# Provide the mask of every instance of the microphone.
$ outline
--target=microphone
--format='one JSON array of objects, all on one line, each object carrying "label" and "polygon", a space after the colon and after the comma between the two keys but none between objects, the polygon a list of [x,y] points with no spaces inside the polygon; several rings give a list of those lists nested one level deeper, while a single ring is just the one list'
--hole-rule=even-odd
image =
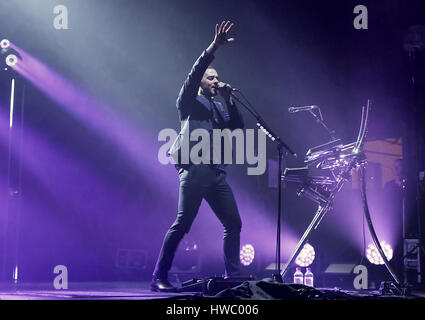
[{"label": "microphone", "polygon": [[218,90],[223,90],[228,92],[237,91],[237,89],[236,88],[232,88],[229,84],[223,82],[219,82],[217,86],[216,86]]},{"label": "microphone", "polygon": [[289,107],[288,110],[289,113],[294,113],[302,111],[308,111],[319,107],[316,105],[311,105],[309,106],[297,106]]}]

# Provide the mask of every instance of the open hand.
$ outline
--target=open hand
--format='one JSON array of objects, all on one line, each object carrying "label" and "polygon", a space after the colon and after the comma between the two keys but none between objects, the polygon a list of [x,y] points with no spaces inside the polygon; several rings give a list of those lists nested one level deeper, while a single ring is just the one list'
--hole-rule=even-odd
[{"label": "open hand", "polygon": [[234,38],[227,38],[227,35],[229,31],[234,24],[229,21],[225,22],[224,20],[220,25],[216,24],[215,31],[215,35],[214,42],[216,45],[220,45],[228,43],[234,41]]}]

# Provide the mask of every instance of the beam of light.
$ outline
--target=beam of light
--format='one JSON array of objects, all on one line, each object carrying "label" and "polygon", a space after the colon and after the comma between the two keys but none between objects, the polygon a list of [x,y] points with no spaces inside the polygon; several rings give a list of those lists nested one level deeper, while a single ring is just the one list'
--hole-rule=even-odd
[{"label": "beam of light", "polygon": [[11,82],[11,88],[10,105],[10,123],[9,125],[11,129],[13,125],[14,103],[15,89],[15,79],[13,78]]},{"label": "beam of light", "polygon": [[[333,226],[332,228],[335,232],[355,246],[360,253],[367,249],[367,244],[372,240],[364,218],[363,205],[359,194],[360,190],[350,190],[348,185],[347,188],[338,194],[335,199],[334,204],[333,214],[329,216],[329,223]],[[378,239],[386,239],[387,243],[394,247],[399,240],[397,236],[397,231],[400,227],[401,221],[401,215],[398,220],[396,215],[391,212],[395,210],[391,207],[393,200],[387,195],[382,195],[382,192],[372,192],[368,190],[368,199],[373,225],[377,233]]]},{"label": "beam of light", "polygon": [[[25,131],[25,147],[20,152],[23,164],[23,169],[31,184],[26,185],[26,191],[22,204],[28,214],[22,222],[28,228],[32,228],[32,224],[36,223],[39,230],[49,230],[56,229],[68,233],[76,234],[80,232],[84,236],[93,236],[93,241],[88,244],[94,251],[96,246],[102,245],[102,237],[107,234],[113,234],[124,238],[132,234],[126,231],[122,232],[120,222],[125,219],[115,217],[109,213],[116,212],[128,212],[135,209],[133,203],[147,203],[153,200],[145,196],[135,198],[120,197],[121,189],[120,184],[111,183],[101,175],[97,174],[80,159],[59,144],[53,143],[49,139],[26,126]],[[4,108],[0,108],[0,142],[6,145],[9,137],[8,130],[7,114]],[[164,212],[169,209],[167,204],[163,202],[157,202],[154,208],[159,212]],[[101,224],[103,232],[93,233],[93,225]],[[141,223],[140,228],[144,233],[153,232],[146,225]],[[56,208],[57,212],[47,212],[52,206]],[[46,252],[44,247],[40,247],[37,252]],[[12,156],[16,157],[18,150],[14,149]],[[0,222],[6,217],[0,214]],[[2,199],[4,193],[0,193],[0,204]],[[33,181],[37,187],[36,191],[33,186]],[[37,194],[42,195],[41,202]]]},{"label": "beam of light", "polygon": [[[79,161],[60,147],[49,142],[49,140],[33,131],[30,127],[25,127],[25,145],[27,146],[20,151],[13,149],[13,157],[21,156],[24,168],[40,182],[49,192],[55,198],[59,200],[65,200],[64,192],[61,199],[60,188],[51,183],[51,178],[52,172],[56,172],[60,171],[63,179],[75,179],[75,172],[82,172],[82,176],[86,178],[86,185],[93,184],[92,189],[95,185],[96,190],[101,190],[101,193],[107,193],[107,189],[103,187],[104,185],[98,181],[99,179],[93,175],[89,168],[85,168],[84,164]],[[5,145],[9,138],[6,122],[7,117],[6,113],[0,110],[0,139]],[[73,205],[70,203],[66,203],[67,208]],[[65,180],[59,185],[64,185]],[[35,152],[38,156],[33,156]]]},{"label": "beam of light", "polygon": [[[68,80],[57,73],[24,50],[12,43],[11,47],[20,53],[22,57],[22,61],[13,67],[14,70],[37,87],[66,111],[70,115],[114,144],[115,147],[125,153],[138,170],[147,179],[151,180],[152,185],[156,185],[162,189],[165,187],[162,181],[169,181],[170,172],[176,168],[169,166],[167,168],[160,164],[157,159],[158,146],[157,143],[158,138],[150,132],[143,131],[134,124],[128,119],[123,119],[123,117],[106,105],[98,101],[93,97],[89,95]],[[162,194],[170,194],[176,196],[171,192]],[[172,185],[173,191],[176,186]]]}]

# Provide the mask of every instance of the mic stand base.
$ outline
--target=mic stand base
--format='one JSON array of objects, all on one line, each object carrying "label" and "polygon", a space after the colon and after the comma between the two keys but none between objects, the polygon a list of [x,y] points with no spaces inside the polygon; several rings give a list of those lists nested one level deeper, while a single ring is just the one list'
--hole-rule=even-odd
[{"label": "mic stand base", "polygon": [[278,274],[274,273],[272,276],[272,278],[275,282],[282,283],[283,283],[283,279],[280,273]]}]

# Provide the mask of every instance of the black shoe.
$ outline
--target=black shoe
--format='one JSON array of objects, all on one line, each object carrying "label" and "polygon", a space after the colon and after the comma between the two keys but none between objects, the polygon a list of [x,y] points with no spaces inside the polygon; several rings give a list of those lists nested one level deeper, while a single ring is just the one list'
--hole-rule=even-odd
[{"label": "black shoe", "polygon": [[172,285],[171,284],[167,279],[154,278],[151,283],[150,287],[151,291],[162,292],[176,292],[177,290],[177,288]]}]

